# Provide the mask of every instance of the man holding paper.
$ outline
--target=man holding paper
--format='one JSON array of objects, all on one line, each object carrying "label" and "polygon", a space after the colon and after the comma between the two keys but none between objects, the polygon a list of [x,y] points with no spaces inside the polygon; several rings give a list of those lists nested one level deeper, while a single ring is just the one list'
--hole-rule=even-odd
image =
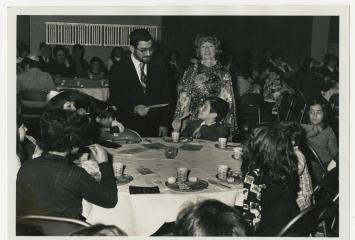
[{"label": "man holding paper", "polygon": [[146,29],[136,29],[130,35],[130,47],[131,55],[126,59],[119,62],[112,70],[109,78],[110,82],[110,98],[113,104],[117,106],[120,118],[125,127],[137,131],[141,136],[146,137],[166,136],[168,131],[169,121],[169,115],[172,113],[169,107],[170,97],[168,74],[164,64],[154,60],[152,57],[154,51],[153,44],[153,38]]}]

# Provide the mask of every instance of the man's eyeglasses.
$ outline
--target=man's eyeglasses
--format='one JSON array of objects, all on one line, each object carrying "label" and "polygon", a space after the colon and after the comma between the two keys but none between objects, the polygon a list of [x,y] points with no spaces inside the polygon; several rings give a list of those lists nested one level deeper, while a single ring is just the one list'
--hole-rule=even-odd
[{"label": "man's eyeglasses", "polygon": [[154,51],[154,48],[152,47],[148,48],[144,48],[140,49],[141,48],[135,48],[142,53],[146,53],[150,52],[150,53]]}]

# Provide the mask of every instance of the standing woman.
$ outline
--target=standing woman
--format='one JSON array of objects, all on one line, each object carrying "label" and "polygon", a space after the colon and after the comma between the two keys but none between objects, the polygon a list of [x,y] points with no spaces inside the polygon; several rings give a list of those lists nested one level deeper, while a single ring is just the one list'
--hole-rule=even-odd
[{"label": "standing woman", "polygon": [[199,61],[198,64],[190,65],[184,73],[182,78],[178,86],[178,101],[174,116],[173,129],[178,130],[180,123],[180,118],[191,112],[190,118],[182,124],[183,128],[185,127],[188,121],[196,120],[198,116],[199,107],[203,105],[205,98],[209,96],[214,96],[219,97],[228,102],[231,110],[227,115],[224,124],[229,127],[233,136],[237,131],[236,115],[235,106],[235,101],[230,73],[216,60],[221,51],[220,49],[221,43],[215,35],[197,35],[195,42],[196,50],[196,56]]}]

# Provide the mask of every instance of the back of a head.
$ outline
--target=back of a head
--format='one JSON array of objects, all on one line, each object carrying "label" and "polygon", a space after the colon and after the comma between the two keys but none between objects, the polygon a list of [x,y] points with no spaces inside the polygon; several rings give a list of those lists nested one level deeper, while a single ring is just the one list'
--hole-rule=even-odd
[{"label": "back of a head", "polygon": [[174,235],[177,236],[245,236],[245,229],[241,215],[239,211],[217,200],[206,200],[204,201],[187,207],[180,212],[175,223]]},{"label": "back of a head", "polygon": [[120,229],[113,225],[95,224],[95,225],[82,229],[71,234],[71,236],[127,236],[127,234]]},{"label": "back of a head", "polygon": [[218,97],[212,96],[211,96],[206,99],[206,100],[210,102],[210,112],[213,113],[217,113],[216,122],[223,120],[228,113],[229,109],[229,103],[224,100]]},{"label": "back of a head", "polygon": [[148,30],[144,29],[137,29],[133,31],[132,31],[130,35],[130,45],[135,47],[135,48],[137,47],[139,42],[142,41],[146,42],[153,39]]},{"label": "back of a head", "polygon": [[41,149],[46,152],[51,151],[64,152],[71,151],[75,147],[86,146],[88,138],[87,133],[89,121],[87,117],[79,115],[78,112],[59,109],[53,109],[51,110],[46,110],[42,115],[40,119],[40,125],[41,141],[39,144]]},{"label": "back of a head", "polygon": [[297,187],[299,182],[298,169],[298,160],[294,153],[294,149],[290,140],[283,130],[283,129],[277,126],[262,126],[253,130],[250,135],[243,148],[242,161],[243,161],[241,169],[244,175],[247,171],[252,171],[256,169],[260,169],[260,177],[268,177],[269,179],[282,185],[289,189],[293,189]]}]

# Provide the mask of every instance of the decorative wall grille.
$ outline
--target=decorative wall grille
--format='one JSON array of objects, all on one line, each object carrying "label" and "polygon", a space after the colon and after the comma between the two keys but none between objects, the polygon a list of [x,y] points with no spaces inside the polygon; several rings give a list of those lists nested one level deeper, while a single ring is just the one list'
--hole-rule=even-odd
[{"label": "decorative wall grille", "polygon": [[73,23],[57,22],[46,22],[46,44],[65,45],[70,45],[79,44],[89,46],[129,46],[129,35],[133,30],[143,28],[148,30],[152,36],[154,40],[160,40],[161,32],[159,26],[137,25],[128,25],[106,24]]}]

